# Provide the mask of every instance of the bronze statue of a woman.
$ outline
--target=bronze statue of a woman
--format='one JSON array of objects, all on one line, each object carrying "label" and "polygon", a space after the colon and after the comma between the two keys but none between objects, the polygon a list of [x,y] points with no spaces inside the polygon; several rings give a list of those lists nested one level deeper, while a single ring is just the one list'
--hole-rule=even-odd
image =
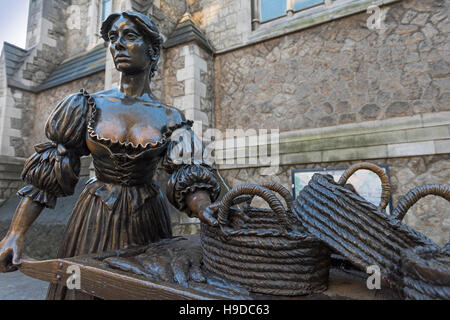
[{"label": "bronze statue of a woman", "polygon": [[[134,12],[112,13],[102,24],[101,35],[108,43],[117,70],[122,73],[120,88],[89,94],[83,90],[64,99],[50,115],[45,128],[46,135],[50,141],[35,146],[36,151],[26,162],[21,176],[28,184],[17,192],[22,198],[17,208],[8,233],[0,243],[0,271],[6,272],[13,271],[20,265],[24,234],[45,207],[54,208],[57,197],[71,195],[79,178],[80,156],[92,154],[96,177],[88,181],[73,210],[58,257],[63,258],[125,248],[130,246],[147,244],[172,236],[169,215],[163,196],[153,178],[158,165],[162,161],[162,167],[172,175],[168,182],[167,197],[174,206],[190,215],[214,224],[210,205],[218,196],[220,187],[207,162],[193,158],[186,162],[186,154],[190,154],[193,144],[199,144],[190,128],[193,122],[185,120],[183,113],[175,108],[167,106],[155,98],[150,89],[150,80],[156,70],[163,38],[148,16]],[[52,283],[49,288],[47,299],[87,298],[80,293]],[[181,128],[190,134],[173,139],[172,133]]]}]

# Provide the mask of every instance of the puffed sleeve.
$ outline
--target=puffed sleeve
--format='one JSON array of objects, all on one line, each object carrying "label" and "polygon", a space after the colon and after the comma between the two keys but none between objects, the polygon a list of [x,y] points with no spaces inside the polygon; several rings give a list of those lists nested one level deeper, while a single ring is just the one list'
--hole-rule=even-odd
[{"label": "puffed sleeve", "polygon": [[168,173],[172,174],[168,182],[167,189],[167,198],[178,210],[183,211],[190,216],[193,216],[186,204],[186,196],[190,193],[194,193],[198,191],[206,191],[210,196],[211,202],[215,202],[220,192],[220,185],[215,177],[213,173],[213,162],[204,156],[204,149],[201,142],[195,135],[191,128],[193,122],[188,120],[182,122],[169,130],[172,131],[168,148],[165,156],[162,162],[162,166]]},{"label": "puffed sleeve", "polygon": [[80,157],[89,153],[85,140],[87,116],[89,107],[86,96],[82,92],[68,97],[58,104],[49,117],[44,130],[49,141],[34,146],[35,152],[25,163],[22,173],[22,179],[28,184],[18,191],[18,195],[29,198],[50,208],[54,208],[57,197],[72,195],[76,184],[78,182],[80,169]]}]

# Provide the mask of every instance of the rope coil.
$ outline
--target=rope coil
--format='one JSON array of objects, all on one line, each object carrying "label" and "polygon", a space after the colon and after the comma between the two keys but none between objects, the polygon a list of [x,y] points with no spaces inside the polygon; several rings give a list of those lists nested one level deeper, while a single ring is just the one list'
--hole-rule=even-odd
[{"label": "rope coil", "polygon": [[[328,274],[330,266],[330,254],[328,249],[317,239],[300,227],[295,230],[288,230],[292,227],[290,221],[292,213],[293,200],[291,195],[287,189],[277,183],[264,183],[260,185],[252,184],[240,185],[229,191],[217,205],[219,227],[212,227],[202,222],[201,237],[205,269],[230,281],[239,283],[252,292],[277,295],[302,295],[325,290],[328,282]],[[269,204],[270,209],[254,208],[249,206],[255,196],[260,197]],[[243,210],[235,210],[232,206],[243,202],[247,202],[247,207]],[[285,207],[275,194],[281,195],[286,203]]]}]

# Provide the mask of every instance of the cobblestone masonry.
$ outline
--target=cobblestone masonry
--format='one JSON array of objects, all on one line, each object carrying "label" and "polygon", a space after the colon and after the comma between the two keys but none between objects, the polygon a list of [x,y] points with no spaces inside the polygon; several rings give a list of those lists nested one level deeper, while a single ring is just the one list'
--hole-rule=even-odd
[{"label": "cobblestone masonry", "polygon": [[[163,67],[164,81],[165,84],[163,94],[160,98],[165,103],[169,105],[174,105],[174,98],[185,96],[185,90],[184,81],[178,81],[176,75],[178,70],[184,69],[185,63],[185,58],[180,54],[181,46],[176,46],[178,47],[173,47],[164,51],[165,63]],[[158,74],[162,74],[159,70]]]},{"label": "cobblestone masonry", "polygon": [[442,0],[424,1],[407,0],[389,6],[385,22],[387,29],[382,35],[369,30],[366,25],[368,14],[362,13],[230,52],[217,56],[215,63],[216,125],[219,129],[240,128],[275,128],[282,122],[281,131],[337,125],[346,123],[450,110],[450,50],[448,14],[450,3]]}]

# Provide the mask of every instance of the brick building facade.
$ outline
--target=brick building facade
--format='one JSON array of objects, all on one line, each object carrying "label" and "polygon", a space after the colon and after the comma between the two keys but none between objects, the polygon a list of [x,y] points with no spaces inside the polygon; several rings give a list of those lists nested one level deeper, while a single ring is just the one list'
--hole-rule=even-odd
[{"label": "brick building facade", "polygon": [[[261,175],[264,165],[238,161],[248,159],[249,146],[243,156],[234,155],[234,164],[218,164],[220,171],[229,186],[267,180],[279,182],[291,189],[291,169],[318,168],[345,166],[364,160],[389,165],[394,204],[412,187],[428,183],[450,184],[450,50],[448,14],[450,3],[444,0],[306,0],[69,0],[30,0],[30,7],[26,48],[22,49],[5,43],[0,62],[0,198],[7,199],[17,187],[21,161],[31,154],[33,145],[44,139],[44,122],[59,100],[81,88],[93,92],[118,86],[119,76],[98,32],[102,18],[110,11],[134,10],[150,14],[165,38],[164,48],[152,86],[155,95],[166,103],[184,110],[187,117],[203,124],[196,130],[215,128],[224,132],[228,129],[256,130],[263,129],[279,129],[279,172],[274,175]],[[450,240],[450,220],[448,203],[444,199],[426,198],[418,203],[406,217],[406,222],[442,245]],[[198,231],[197,221],[177,215],[174,219],[175,232],[189,233]]]}]

